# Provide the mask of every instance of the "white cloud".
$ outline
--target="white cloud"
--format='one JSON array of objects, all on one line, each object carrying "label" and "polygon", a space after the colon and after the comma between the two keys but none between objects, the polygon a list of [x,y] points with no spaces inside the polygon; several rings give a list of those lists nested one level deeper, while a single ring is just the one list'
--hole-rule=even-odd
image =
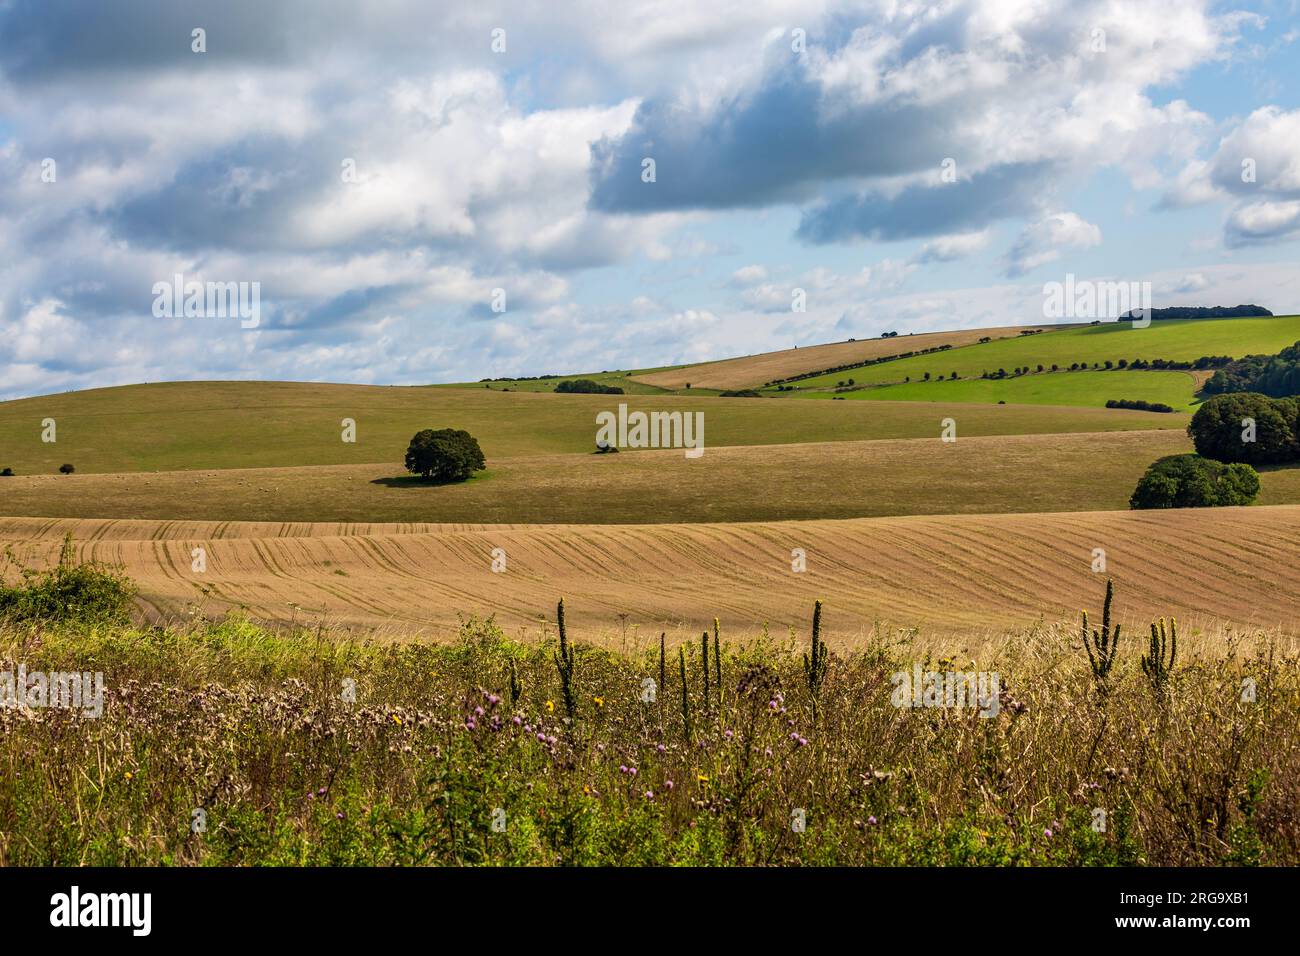
[{"label": "white cloud", "polygon": [[1044,217],[1026,226],[1007,255],[1006,274],[1010,277],[1020,276],[1044,264],[1057,260],[1064,249],[1082,250],[1100,245],[1102,237],[1099,227],[1085,220],[1074,212],[1059,212]]}]

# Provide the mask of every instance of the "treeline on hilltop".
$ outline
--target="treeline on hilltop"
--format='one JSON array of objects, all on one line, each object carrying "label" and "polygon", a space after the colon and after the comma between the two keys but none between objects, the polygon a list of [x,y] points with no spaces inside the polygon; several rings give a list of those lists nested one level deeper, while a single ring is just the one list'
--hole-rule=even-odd
[{"label": "treeline on hilltop", "polygon": [[[1221,306],[1211,307],[1173,307],[1149,310],[1152,320],[1231,318],[1260,317],[1272,317],[1273,313],[1266,308],[1256,305],[1239,305],[1230,307]],[[1129,320],[1140,316],[1143,310],[1135,309],[1119,316],[1119,321]]]},{"label": "treeline on hilltop", "polygon": [[1234,392],[1253,392],[1275,397],[1283,397],[1300,394],[1300,341],[1283,349],[1277,355],[1248,355],[1232,361],[1217,371],[1204,386],[1204,391],[1209,394],[1222,394]]}]

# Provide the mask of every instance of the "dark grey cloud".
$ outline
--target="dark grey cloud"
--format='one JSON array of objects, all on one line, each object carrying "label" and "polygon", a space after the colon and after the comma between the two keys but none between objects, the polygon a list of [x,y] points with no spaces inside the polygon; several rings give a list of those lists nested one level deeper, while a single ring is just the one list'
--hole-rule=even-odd
[{"label": "dark grey cloud", "polygon": [[1041,162],[1003,164],[951,183],[912,185],[893,196],[878,192],[836,198],[804,212],[796,234],[812,244],[865,239],[888,241],[932,236],[979,228],[993,221],[1030,213],[1048,185],[1055,164]]},{"label": "dark grey cloud", "polygon": [[[313,31],[312,24],[328,11],[323,4],[315,19],[299,0],[277,3],[264,0],[109,0],[13,0],[0,6],[3,28],[0,34],[0,70],[12,81],[20,83],[43,82],[92,73],[146,72],[183,64],[193,68],[215,68],[235,61],[272,63],[285,57],[294,38]],[[207,53],[200,55],[191,50],[191,31],[200,26],[207,32]]]},{"label": "dark grey cloud", "polygon": [[[593,143],[591,207],[610,213],[751,207],[808,199],[824,184],[852,177],[888,177],[939,166],[943,158],[952,154],[956,138],[945,118],[947,106],[909,106],[891,102],[858,104],[827,95],[801,58],[781,54],[758,88],[731,98],[703,115],[671,99],[651,98],[642,103],[629,130],[623,136]],[[656,182],[642,182],[643,159],[655,159]]]}]

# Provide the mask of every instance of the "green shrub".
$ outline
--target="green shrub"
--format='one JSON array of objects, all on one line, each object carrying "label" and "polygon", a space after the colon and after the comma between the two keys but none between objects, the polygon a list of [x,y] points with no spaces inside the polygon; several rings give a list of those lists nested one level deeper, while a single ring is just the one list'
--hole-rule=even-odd
[{"label": "green shrub", "polygon": [[462,481],[468,479],[473,472],[486,468],[484,455],[477,441],[467,431],[456,429],[425,429],[413,436],[405,456],[405,465],[408,471],[434,481]]},{"label": "green shrub", "polygon": [[1138,410],[1167,413],[1171,413],[1175,410],[1167,404],[1142,400],[1111,399],[1106,402],[1106,408]]},{"label": "green shrub", "polygon": [[[1188,427],[1188,433],[1200,455],[1220,461],[1264,464],[1290,461],[1300,457],[1296,436],[1296,401],[1291,399],[1275,399],[1258,393],[1233,393],[1212,397],[1199,407]],[[1247,418],[1254,421],[1254,441],[1247,440]]]},{"label": "green shrub", "polygon": [[1260,489],[1259,476],[1251,466],[1241,463],[1226,464],[1194,454],[1165,456],[1152,464],[1139,482],[1130,500],[1130,508],[1142,509],[1247,505],[1253,502]]},{"label": "green shrub", "polygon": [[26,569],[21,570],[21,583],[11,586],[0,584],[0,617],[13,621],[86,622],[121,623],[127,621],[135,587],[124,575],[98,564],[74,562],[70,535],[65,538],[60,564],[43,572]]},{"label": "green shrub", "polygon": [[555,393],[600,394],[624,394],[622,387],[604,385],[589,379],[576,379],[559,382],[555,388]]}]

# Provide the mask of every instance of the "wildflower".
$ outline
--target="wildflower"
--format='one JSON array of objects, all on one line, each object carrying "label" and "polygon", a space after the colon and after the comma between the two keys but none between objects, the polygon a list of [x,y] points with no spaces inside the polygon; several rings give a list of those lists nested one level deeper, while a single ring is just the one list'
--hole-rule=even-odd
[{"label": "wildflower", "polygon": [[732,730],[728,729],[724,731],[724,738],[729,740],[733,738],[734,735]]},{"label": "wildflower", "polygon": [[399,725],[402,725],[402,720],[397,714],[393,714],[392,717],[393,722]]},{"label": "wildflower", "polygon": [[128,771],[124,773],[124,779],[128,781],[128,782],[132,780],[134,776],[133,772]]},{"label": "wildflower", "polygon": [[604,702],[603,697],[599,696],[593,696],[593,700],[598,707],[603,708]]},{"label": "wildflower", "polygon": [[344,820],[344,814],[343,812],[339,812],[337,813],[336,814],[336,818],[340,820]]},{"label": "wildflower", "polygon": [[661,743],[656,745],[657,752],[662,754],[666,752],[666,747]]},{"label": "wildflower", "polygon": [[514,725],[519,726],[523,724],[522,718],[517,715],[513,717],[512,721]]},{"label": "wildflower", "polygon": [[1044,828],[1043,834],[1045,838],[1051,838],[1053,834],[1051,828]]},{"label": "wildflower", "polygon": [[671,792],[674,786],[674,782],[671,780],[666,780],[664,785],[667,790]]},{"label": "wildflower", "polygon": [[327,794],[327,788],[321,787],[318,791],[318,795],[323,796]]},{"label": "wildflower", "polygon": [[697,774],[697,782],[704,784],[707,784],[709,781],[709,777],[704,774]]},{"label": "wildflower", "polygon": [[555,708],[553,700],[548,700],[544,703],[548,713],[553,713]]},{"label": "wildflower", "polygon": [[645,800],[653,800],[654,796],[653,791],[647,790],[644,794]]},{"label": "wildflower", "polygon": [[872,815],[867,818],[867,823],[873,826],[877,824],[877,818]]},{"label": "wildflower", "polygon": [[476,706],[474,709],[475,716],[481,717],[485,715],[485,710],[480,706]]},{"label": "wildflower", "polygon": [[500,697],[495,694],[488,694],[487,697],[488,703],[493,706],[494,706],[500,702]]},{"label": "wildflower", "polygon": [[539,732],[535,735],[538,742],[545,743],[547,738],[545,734]]}]

